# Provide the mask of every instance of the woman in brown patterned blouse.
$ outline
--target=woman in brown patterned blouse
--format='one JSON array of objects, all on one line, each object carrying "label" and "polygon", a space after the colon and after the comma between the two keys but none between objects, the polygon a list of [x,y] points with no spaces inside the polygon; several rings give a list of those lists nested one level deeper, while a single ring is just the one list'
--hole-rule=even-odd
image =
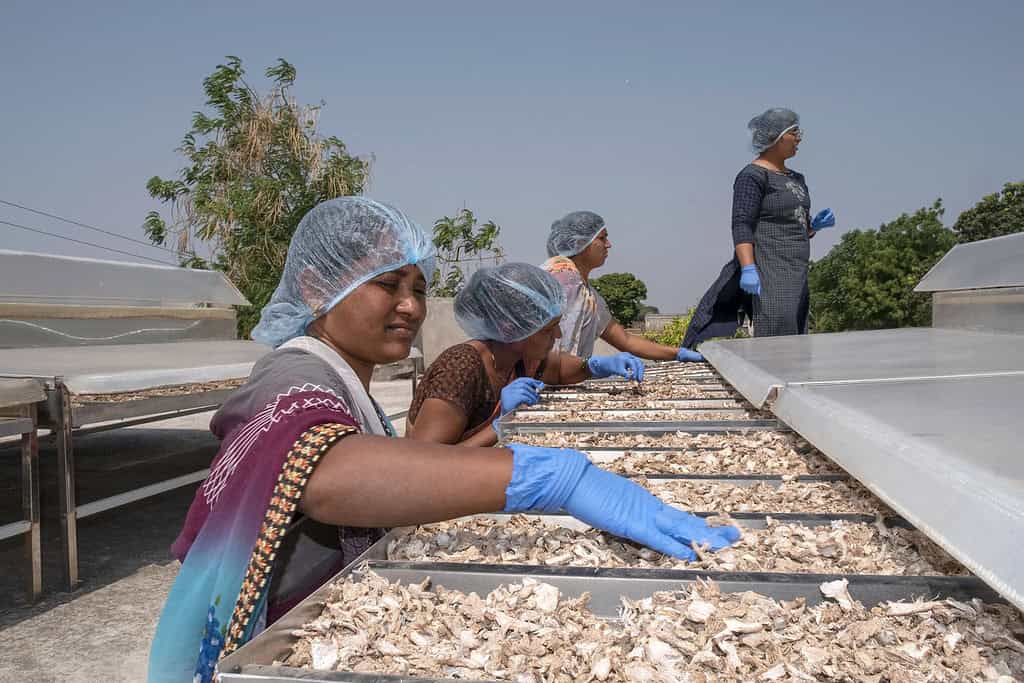
[{"label": "woman in brown patterned blouse", "polygon": [[441,443],[491,447],[498,441],[492,425],[497,418],[523,404],[532,405],[539,401],[539,390],[546,384],[574,384],[592,377],[606,377],[613,373],[641,381],[643,374],[643,362],[628,353],[584,359],[552,349],[561,334],[560,325],[564,294],[558,281],[541,269],[527,264],[512,263],[476,271],[455,300],[455,317],[472,340],[448,348],[431,364],[417,389],[409,410],[407,437]]}]

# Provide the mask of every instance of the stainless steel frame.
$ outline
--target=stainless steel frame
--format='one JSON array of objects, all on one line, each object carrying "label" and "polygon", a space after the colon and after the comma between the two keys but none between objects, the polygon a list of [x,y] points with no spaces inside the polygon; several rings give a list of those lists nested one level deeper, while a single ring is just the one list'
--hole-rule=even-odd
[{"label": "stainless steel frame", "polygon": [[0,396],[0,437],[20,436],[20,446],[22,502],[23,520],[0,526],[0,540],[24,534],[24,549],[26,569],[26,595],[31,602],[35,602],[42,594],[42,574],[37,417],[37,404],[43,398],[43,386],[34,382],[19,381],[14,383],[10,396]]}]

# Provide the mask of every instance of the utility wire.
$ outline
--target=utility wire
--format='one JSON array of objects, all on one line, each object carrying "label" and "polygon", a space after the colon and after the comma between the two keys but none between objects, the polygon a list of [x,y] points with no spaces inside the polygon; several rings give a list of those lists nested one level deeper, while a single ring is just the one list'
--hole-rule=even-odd
[{"label": "utility wire", "polygon": [[65,222],[73,225],[91,230],[113,237],[126,240],[147,247],[160,249],[171,253],[177,256],[179,252],[175,250],[156,244],[139,240],[81,222],[12,202],[6,200],[0,199],[0,204],[5,205],[27,211],[38,215]]},{"label": "utility wire", "polygon": [[79,244],[109,251],[136,258],[142,259],[163,265],[177,265],[156,259],[89,242],[42,230],[3,220],[0,220],[0,224],[48,236],[66,240]]}]

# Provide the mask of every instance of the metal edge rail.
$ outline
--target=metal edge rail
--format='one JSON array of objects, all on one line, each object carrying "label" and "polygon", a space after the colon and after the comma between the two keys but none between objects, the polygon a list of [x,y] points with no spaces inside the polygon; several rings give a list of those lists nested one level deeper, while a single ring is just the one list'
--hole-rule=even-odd
[{"label": "metal edge rail", "polygon": [[742,359],[726,344],[712,341],[702,345],[702,351],[707,359],[732,387],[756,407],[761,408],[776,395],[782,385],[781,380],[753,366]]}]

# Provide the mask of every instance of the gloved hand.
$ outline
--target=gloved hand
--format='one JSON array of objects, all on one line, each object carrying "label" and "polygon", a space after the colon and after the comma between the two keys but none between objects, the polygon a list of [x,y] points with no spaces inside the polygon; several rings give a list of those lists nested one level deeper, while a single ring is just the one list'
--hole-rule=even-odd
[{"label": "gloved hand", "polygon": [[741,267],[740,287],[746,292],[752,295],[760,295],[761,291],[761,284],[759,274],[755,263]]},{"label": "gloved hand", "polygon": [[500,393],[501,411],[503,415],[512,411],[522,405],[532,406],[537,404],[540,400],[539,391],[544,387],[544,383],[539,380],[527,377],[521,377],[516,379],[503,388]]},{"label": "gloved hand", "polygon": [[814,230],[818,230],[835,226],[835,216],[830,208],[826,208],[816,214],[812,220],[810,227]]},{"label": "gloved hand", "polygon": [[513,453],[513,474],[506,491],[505,512],[523,512],[532,510],[546,512],[565,511],[587,524],[642,544],[664,554],[687,560],[697,559],[689,544],[693,542],[708,546],[710,550],[719,550],[736,541],[741,535],[737,527],[709,527],[702,519],[668,505],[632,481],[596,467],[580,451],[527,446],[516,444],[509,446]]},{"label": "gloved hand", "polygon": [[699,352],[693,351],[685,347],[681,347],[678,351],[676,356],[676,360],[682,362],[700,362],[704,361],[704,357]]},{"label": "gloved hand", "polygon": [[615,375],[642,382],[644,375],[644,365],[642,360],[627,352],[623,352],[610,356],[595,356],[590,358],[588,362],[588,368],[594,378],[600,379]]}]

